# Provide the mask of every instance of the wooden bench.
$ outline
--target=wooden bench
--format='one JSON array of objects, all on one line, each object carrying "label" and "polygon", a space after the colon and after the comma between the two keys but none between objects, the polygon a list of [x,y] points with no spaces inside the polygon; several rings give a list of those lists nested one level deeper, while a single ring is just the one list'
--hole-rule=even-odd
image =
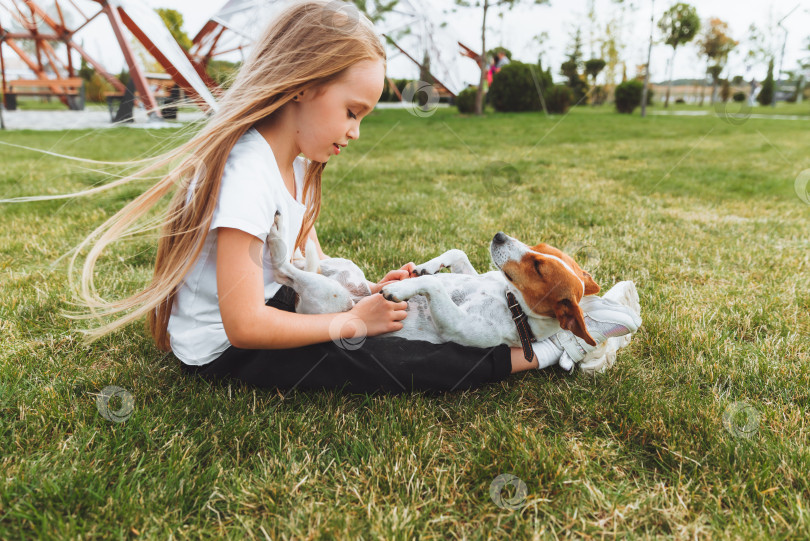
[{"label": "wooden bench", "polygon": [[83,110],[85,101],[85,83],[84,79],[76,77],[57,80],[41,79],[27,80],[29,79],[6,80],[6,87],[4,91],[8,110],[16,110],[16,96],[33,96],[42,97],[57,96],[72,110]]}]

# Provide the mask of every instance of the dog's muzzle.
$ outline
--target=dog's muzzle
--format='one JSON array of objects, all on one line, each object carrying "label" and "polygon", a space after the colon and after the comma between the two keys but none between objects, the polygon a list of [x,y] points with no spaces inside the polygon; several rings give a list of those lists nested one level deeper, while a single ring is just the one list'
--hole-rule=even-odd
[{"label": "dog's muzzle", "polygon": [[502,232],[498,232],[493,238],[490,247],[490,254],[493,262],[500,270],[507,261],[519,261],[529,249],[526,245],[507,235]]}]

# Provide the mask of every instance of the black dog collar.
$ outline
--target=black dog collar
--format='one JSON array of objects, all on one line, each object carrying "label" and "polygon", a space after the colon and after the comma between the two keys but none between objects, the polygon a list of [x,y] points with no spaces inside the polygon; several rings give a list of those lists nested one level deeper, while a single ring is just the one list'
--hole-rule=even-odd
[{"label": "black dog collar", "polygon": [[534,356],[533,349],[531,343],[537,341],[528,324],[528,318],[517,301],[513,293],[506,291],[507,303],[511,312],[513,320],[517,328],[524,354],[524,358],[530,363]]}]

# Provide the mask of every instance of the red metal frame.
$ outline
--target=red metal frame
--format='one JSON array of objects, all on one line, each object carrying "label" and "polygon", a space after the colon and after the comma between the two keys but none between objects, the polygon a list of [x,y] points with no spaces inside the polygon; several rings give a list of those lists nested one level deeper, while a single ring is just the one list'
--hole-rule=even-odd
[{"label": "red metal frame", "polygon": [[[171,77],[173,81],[181,87],[185,92],[189,96],[197,102],[204,110],[208,108],[206,103],[197,93],[189,82],[180,73],[143,31],[137,25],[128,15],[124,10],[119,8],[114,15],[120,16],[120,20],[141,43],[146,47],[149,52]],[[217,84],[208,76],[204,68],[193,62],[192,63],[197,73],[209,89],[219,89]],[[113,11],[108,5],[104,8]],[[123,42],[121,45],[123,51],[125,46]],[[187,52],[185,56],[191,60]],[[139,87],[139,91],[143,91]]]},{"label": "red metal frame", "polygon": [[[127,64],[138,94],[137,98],[151,116],[160,116],[156,99],[147,82],[144,72],[137,62],[124,28],[129,30],[183,90],[205,110],[209,107],[192,86],[160,51],[147,35],[127,14],[124,8],[111,6],[106,0],[92,0],[100,5],[100,10],[89,17],[82,12],[73,0],[67,0],[83,20],[74,30],[66,27],[61,0],[53,0],[60,21],[55,21],[35,0],[0,0],[0,5],[26,30],[22,32],[11,32],[0,26],[0,50],[5,43],[42,81],[49,81],[47,86],[56,94],[61,91],[60,82],[74,75],[71,50],[75,50],[103,77],[119,92],[124,93],[125,87],[116,77],[110,74],[81,47],[73,39],[74,35],[102,13],[106,15]],[[197,73],[214,95],[221,94],[219,87],[206,73],[205,64],[195,61],[192,56],[186,53]],[[34,40],[36,53],[35,58],[28,54],[17,44],[17,40]],[[59,56],[50,42],[62,42],[67,51],[67,65],[59,60]],[[0,62],[4,94],[7,88],[5,62]],[[38,19],[54,33],[42,33],[36,19]],[[218,35],[214,40],[209,51],[209,58],[218,40]],[[49,75],[45,65],[49,66],[54,75]],[[67,97],[61,96],[63,103],[67,104]]]},{"label": "red metal frame", "polygon": [[[204,69],[212,58],[219,55],[242,49],[242,45],[223,50],[217,49],[218,43],[223,34],[228,28],[215,20],[211,19],[204,25],[192,40],[193,44],[187,55],[198,70]],[[423,70],[424,66],[409,54],[388,35],[382,34],[386,39],[411,61]],[[447,86],[442,84],[432,73],[428,71],[439,88],[440,95],[456,96]],[[393,83],[389,80],[392,89],[401,100],[400,92]],[[467,48],[460,43],[461,47]]]}]

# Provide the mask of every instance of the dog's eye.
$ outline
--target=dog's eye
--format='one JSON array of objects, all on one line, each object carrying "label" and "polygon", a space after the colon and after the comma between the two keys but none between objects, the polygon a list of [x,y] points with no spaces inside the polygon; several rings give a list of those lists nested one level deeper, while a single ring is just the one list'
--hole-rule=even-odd
[{"label": "dog's eye", "polygon": [[504,271],[504,274],[507,279],[511,282],[513,281],[511,277],[508,273]]},{"label": "dog's eye", "polygon": [[540,261],[535,260],[534,265],[534,267],[538,275],[542,278],[542,272],[540,271],[539,262]]}]

